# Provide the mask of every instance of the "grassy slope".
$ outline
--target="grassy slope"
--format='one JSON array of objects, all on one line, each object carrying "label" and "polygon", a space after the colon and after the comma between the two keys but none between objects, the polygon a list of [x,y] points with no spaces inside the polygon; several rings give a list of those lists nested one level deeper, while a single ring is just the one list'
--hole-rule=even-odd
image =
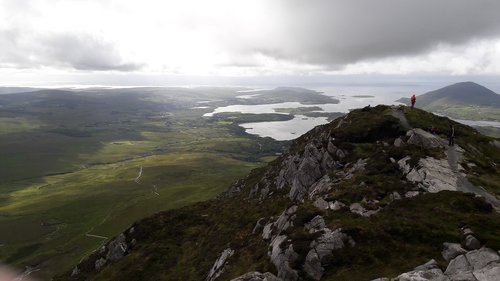
[{"label": "grassy slope", "polygon": [[[105,95],[86,93],[84,97],[72,94],[67,96],[51,93],[25,97],[5,98],[6,108],[0,112],[0,160],[1,173],[0,188],[0,245],[0,260],[13,265],[38,264],[43,262],[43,270],[36,276],[45,279],[68,268],[102,243],[101,239],[84,236],[88,233],[105,236],[113,236],[133,222],[161,210],[176,208],[212,198],[233,181],[245,175],[252,169],[271,160],[282,144],[245,135],[234,123],[200,117],[206,110],[191,110],[197,99],[208,99],[195,92],[191,98],[182,95],[181,100],[159,95],[146,96],[138,91],[128,94]],[[133,181],[138,174],[140,166],[144,166],[140,185]],[[153,185],[157,187],[159,195],[155,195]],[[245,116],[236,121],[245,122]]]},{"label": "grassy slope", "polygon": [[500,128],[485,126],[478,127],[480,126],[476,127],[475,127],[479,132],[485,135],[493,137],[498,139],[499,137],[500,139]]},{"label": "grassy slope", "polygon": [[432,105],[424,106],[424,109],[434,112],[446,115],[456,119],[475,120],[479,120],[500,121],[500,111],[498,107],[493,107],[474,105]]},{"label": "grassy slope", "polygon": [[[378,107],[367,113],[356,111],[343,121],[351,125],[334,131],[337,145],[351,152],[345,162],[353,161],[359,158],[370,158],[366,171],[356,174],[350,181],[345,181],[328,195],[328,200],[339,200],[345,203],[358,202],[363,198],[380,200],[384,209],[378,214],[369,218],[364,218],[346,211],[321,211],[307,202],[299,206],[293,228],[288,229],[286,233],[292,241],[294,248],[301,256],[295,266],[304,277],[300,264],[308,250],[308,246],[315,237],[304,231],[303,224],[318,214],[322,214],[331,230],[340,227],[354,238],[357,246],[336,252],[326,268],[324,280],[369,280],[383,276],[393,277],[433,258],[444,264],[440,254],[442,242],[460,242],[461,236],[459,228],[464,225],[470,225],[484,243],[496,249],[500,249],[500,218],[484,201],[471,195],[454,192],[444,192],[424,195],[391,203],[387,200],[389,194],[396,190],[401,194],[414,187],[403,178],[396,164],[389,162],[389,157],[401,158],[406,155],[421,157],[425,155],[442,155],[442,151],[386,146],[376,140],[390,143],[399,135],[404,133],[385,107]],[[136,223],[134,234],[138,244],[129,255],[95,275],[91,259],[78,266],[83,272],[79,279],[104,280],[203,280],[216,259],[224,249],[230,247],[237,252],[229,261],[220,280],[228,280],[249,271],[276,272],[267,257],[268,245],[262,241],[260,233],[251,234],[256,221],[262,217],[276,217],[291,203],[279,193],[261,202],[248,197],[249,191],[264,174],[267,169],[275,170],[280,160],[275,160],[265,168],[256,169],[246,179],[244,192],[234,198],[213,200],[176,210],[160,213]],[[446,119],[434,116],[419,110],[405,111],[411,124],[426,127],[430,121],[443,131],[448,124]],[[464,137],[456,141],[462,144],[467,138],[477,146],[483,146],[483,137],[476,135],[470,128],[457,126],[457,132]],[[302,154],[304,144],[314,139],[314,132],[309,132],[291,145],[291,150]],[[55,280],[76,280],[61,275]],[[335,128],[338,121],[321,128]]]},{"label": "grassy slope", "polygon": [[466,162],[473,165],[464,165],[467,170],[468,179],[475,184],[483,187],[500,197],[500,150],[491,144],[493,138],[482,135],[474,129],[468,126],[452,121],[447,118],[429,114],[423,110],[406,108],[405,113],[409,122],[412,126],[425,129],[431,126],[437,126],[438,134],[446,140],[449,129],[449,125],[453,123],[455,130],[455,143],[466,150],[465,157]]}]

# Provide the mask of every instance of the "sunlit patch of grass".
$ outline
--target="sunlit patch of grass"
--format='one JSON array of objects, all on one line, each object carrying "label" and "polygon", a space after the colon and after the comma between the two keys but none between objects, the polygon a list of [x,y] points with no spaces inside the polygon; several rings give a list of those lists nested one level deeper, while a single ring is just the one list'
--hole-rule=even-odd
[{"label": "sunlit patch of grass", "polygon": [[[212,198],[227,187],[232,181],[245,175],[260,163],[245,162],[213,153],[169,153],[171,154],[149,156],[111,164],[97,165],[68,174],[45,177],[43,183],[31,184],[27,181],[27,186],[11,192],[0,208],[0,241],[10,246],[14,244],[21,246],[28,241],[42,243],[36,252],[24,256],[16,255],[15,263],[36,259],[44,259],[54,255],[54,250],[68,253],[57,253],[55,261],[64,267],[78,262],[77,258],[100,245],[99,239],[83,236],[90,231],[97,235],[112,236],[135,221],[161,210],[176,208]],[[15,247],[9,247],[10,251],[1,252],[0,258],[5,259],[14,254]],[[50,220],[59,222],[51,226],[40,226],[43,222]],[[143,173],[138,183],[134,181],[142,165]],[[64,260],[60,259],[59,255],[65,256]],[[22,231],[30,229],[37,231]],[[15,234],[15,238],[9,234]]]},{"label": "sunlit patch of grass", "polygon": [[6,134],[23,132],[33,130],[35,130],[39,128],[44,125],[40,121],[23,117],[0,117],[0,135]]}]

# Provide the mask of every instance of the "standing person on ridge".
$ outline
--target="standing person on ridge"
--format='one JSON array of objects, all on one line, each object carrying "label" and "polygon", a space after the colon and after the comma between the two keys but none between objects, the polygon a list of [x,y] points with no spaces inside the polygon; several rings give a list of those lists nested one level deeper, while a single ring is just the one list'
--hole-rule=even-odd
[{"label": "standing person on ridge", "polygon": [[454,138],[455,134],[454,130],[454,126],[450,124],[449,142],[449,146],[454,146]]},{"label": "standing person on ridge", "polygon": [[412,94],[410,101],[411,99],[411,107],[413,110],[414,106],[415,102],[416,102],[416,97],[414,93],[413,96]]}]

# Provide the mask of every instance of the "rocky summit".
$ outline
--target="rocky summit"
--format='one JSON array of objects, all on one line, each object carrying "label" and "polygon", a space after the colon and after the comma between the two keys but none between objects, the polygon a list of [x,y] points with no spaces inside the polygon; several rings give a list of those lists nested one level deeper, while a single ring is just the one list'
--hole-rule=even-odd
[{"label": "rocky summit", "polygon": [[[179,209],[159,213],[136,223],[92,253],[73,269],[54,280],[197,280],[216,281],[223,280],[246,281],[347,280],[468,280],[487,281],[500,280],[500,200],[500,150],[495,139],[481,135],[472,128],[422,110],[405,107],[377,106],[354,110],[328,124],[317,127],[292,142],[288,151],[264,167],[252,171],[247,177],[236,182],[217,198]],[[456,145],[449,147],[446,140],[450,124],[455,125]],[[434,126],[434,133],[427,132]]]}]

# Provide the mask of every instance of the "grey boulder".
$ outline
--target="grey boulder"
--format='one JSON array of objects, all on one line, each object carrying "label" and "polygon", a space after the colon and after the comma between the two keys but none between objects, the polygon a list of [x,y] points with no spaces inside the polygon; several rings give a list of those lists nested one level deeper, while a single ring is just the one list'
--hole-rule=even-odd
[{"label": "grey boulder", "polygon": [[448,262],[460,255],[465,254],[467,251],[461,247],[461,245],[457,243],[443,243],[444,248],[442,252],[441,252],[444,259]]}]

